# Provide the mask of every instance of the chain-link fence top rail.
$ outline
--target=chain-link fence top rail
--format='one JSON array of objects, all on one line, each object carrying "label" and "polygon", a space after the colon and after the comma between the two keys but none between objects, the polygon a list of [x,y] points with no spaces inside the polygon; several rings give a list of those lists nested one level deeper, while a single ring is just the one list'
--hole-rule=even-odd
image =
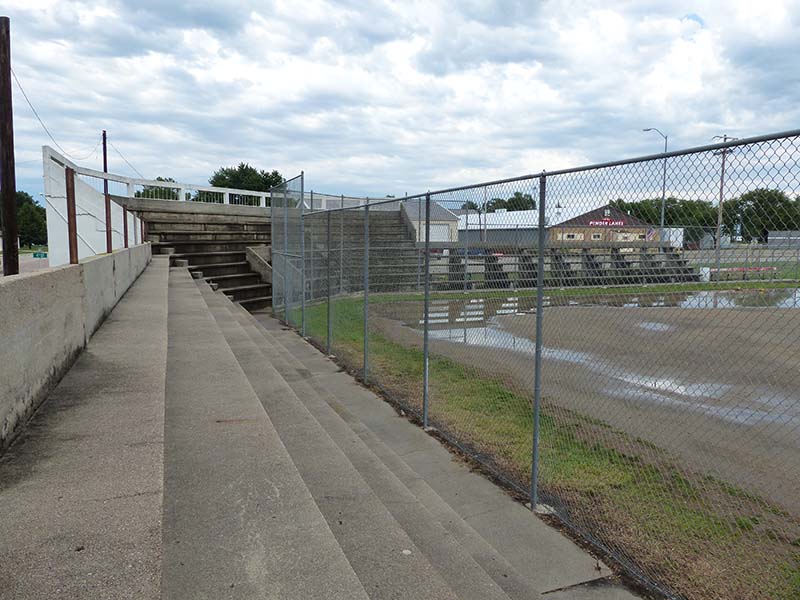
[{"label": "chain-link fence top rail", "polygon": [[[538,499],[551,507],[564,523],[599,547],[652,588],[676,598],[795,598],[800,596],[800,404],[797,343],[800,336],[800,131],[430,193],[431,217],[425,220],[425,194],[381,204],[392,207],[382,224],[371,204],[367,229],[364,207],[307,214],[305,235],[309,335],[382,388],[411,412],[429,411],[430,424],[513,487],[526,493],[535,469]],[[532,403],[539,398],[537,462],[532,468]],[[538,336],[541,394],[534,395]],[[421,294],[429,280],[431,297]]]}]

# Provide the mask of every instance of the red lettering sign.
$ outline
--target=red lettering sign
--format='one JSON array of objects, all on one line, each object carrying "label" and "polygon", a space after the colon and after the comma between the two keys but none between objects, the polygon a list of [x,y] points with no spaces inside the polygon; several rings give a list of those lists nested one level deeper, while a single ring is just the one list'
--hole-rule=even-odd
[{"label": "red lettering sign", "polygon": [[590,226],[603,226],[607,227],[612,226],[624,226],[624,221],[619,219],[605,218],[601,220],[590,220],[589,223]]}]

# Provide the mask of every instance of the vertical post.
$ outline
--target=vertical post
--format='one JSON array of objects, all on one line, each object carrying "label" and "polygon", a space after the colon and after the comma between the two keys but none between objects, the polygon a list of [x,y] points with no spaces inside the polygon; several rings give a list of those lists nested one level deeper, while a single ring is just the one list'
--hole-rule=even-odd
[{"label": "vertical post", "polygon": [[301,336],[305,337],[305,303],[306,295],[305,242],[304,200],[304,173],[302,170],[300,183],[301,187],[300,194],[300,245],[301,267],[301,319],[300,330]]},{"label": "vertical post", "polygon": [[13,115],[11,75],[11,57],[10,18],[0,16],[0,201],[2,205],[3,249],[3,274],[6,276],[19,274],[18,227],[17,223]]},{"label": "vertical post", "polygon": [[288,266],[288,207],[287,186],[284,184],[283,197],[283,215],[284,237],[284,250],[283,254],[284,276],[284,321],[288,326],[289,322],[290,281],[290,275]]},{"label": "vertical post", "polygon": [[[722,148],[721,153],[722,157],[721,162],[721,171],[719,191],[718,214],[716,233],[716,269],[717,281],[720,280],[721,242],[721,231],[723,218],[724,184],[726,164],[727,148]],[[726,133],[723,137],[723,142],[728,142],[728,137]]]},{"label": "vertical post", "polygon": [[369,329],[369,228],[369,205],[368,202],[364,205],[364,249],[363,272],[364,300],[364,311],[363,316],[364,322],[363,341],[364,361],[363,365],[364,373],[364,383],[368,383],[369,351],[368,337]]},{"label": "vertical post", "polygon": [[310,213],[312,213],[312,217],[310,235],[311,248],[310,249],[310,268],[309,291],[309,299],[313,301],[315,298],[315,293],[314,291],[316,275],[315,266],[315,256],[314,233],[315,228],[314,223],[317,221],[313,218],[314,202],[314,193],[312,189],[310,192]]},{"label": "vertical post", "polygon": [[465,229],[464,252],[464,265],[463,286],[463,290],[465,294],[467,291],[468,266],[469,262],[468,258],[469,256],[469,207],[467,206],[465,218]]},{"label": "vertical post", "polygon": [[[125,247],[128,248],[129,246],[128,219],[128,214],[127,207],[124,207],[124,224],[125,222],[124,237]],[[134,187],[132,183],[127,183],[127,189],[126,194],[127,198],[132,198],[134,195]],[[138,244],[137,240],[136,229],[136,217],[134,212],[133,219],[133,231],[134,245]]]},{"label": "vertical post", "polygon": [[538,502],[539,439],[540,431],[541,378],[543,318],[544,274],[545,262],[544,258],[546,233],[545,224],[546,177],[543,172],[539,179],[540,192],[539,197],[537,239],[538,245],[536,319],[534,380],[533,427],[532,454],[531,484],[530,493],[531,510],[535,512]]},{"label": "vertical post", "polygon": [[424,315],[423,348],[423,427],[428,428],[429,386],[429,315],[430,293],[430,194],[428,193],[425,198],[425,239],[424,276]]},{"label": "vertical post", "polygon": [[341,194],[341,203],[340,224],[340,246],[339,269],[339,294],[343,293],[343,270],[344,248],[344,220],[345,216],[344,207],[344,196]]},{"label": "vertical post", "polygon": [[126,206],[123,206],[123,244],[126,249],[129,247],[128,222],[128,211]]},{"label": "vertical post", "polygon": [[665,156],[663,160],[662,181],[661,207],[660,214],[660,230],[659,234],[661,243],[663,249],[663,244],[665,236],[665,201],[666,187],[667,165],[667,159],[666,154],[668,150],[668,136],[664,135],[665,144],[664,145],[664,152]]},{"label": "vertical post", "polygon": [[[106,253],[111,253],[113,250],[112,240],[111,203],[108,187],[108,179],[104,178],[103,182],[104,194],[105,216],[106,249]],[[107,149],[107,135],[106,130],[102,130],[103,167],[103,172],[107,174],[108,172]]]},{"label": "vertical post", "polygon": [[78,255],[77,234],[77,220],[75,200],[75,174],[73,168],[65,167],[66,194],[67,223],[68,233],[68,241],[70,264],[78,264],[79,259]]},{"label": "vertical post", "polygon": [[329,356],[331,353],[332,324],[331,289],[332,282],[331,275],[331,213],[329,210],[327,213],[326,238],[327,262],[327,318],[326,341],[326,352]]}]

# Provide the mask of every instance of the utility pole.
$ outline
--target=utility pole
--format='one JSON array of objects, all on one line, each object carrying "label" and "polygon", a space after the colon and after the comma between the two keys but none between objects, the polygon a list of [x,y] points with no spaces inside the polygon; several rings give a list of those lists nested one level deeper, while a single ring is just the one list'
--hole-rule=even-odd
[{"label": "utility pole", "polygon": [[16,202],[15,158],[14,153],[13,118],[11,75],[11,55],[10,18],[3,16],[0,20],[0,203],[2,207],[3,259],[3,274],[6,276],[19,274],[18,232]]},{"label": "utility pole", "polygon": [[666,185],[667,163],[667,159],[666,154],[668,150],[668,135],[655,128],[646,128],[642,131],[647,132],[653,131],[659,134],[664,140],[664,155],[662,173],[662,187],[661,196],[660,219],[660,240],[663,246],[665,235],[665,205]]},{"label": "utility pole", "polygon": [[[721,232],[723,219],[724,187],[726,167],[726,162],[727,154],[732,151],[726,147],[714,153],[722,156],[721,163],[720,183],[719,188],[718,213],[716,232],[716,242],[715,246],[716,254],[715,260],[716,266],[716,273],[717,281],[720,281],[721,253]],[[714,139],[720,139],[725,143],[736,139],[725,134],[722,136],[715,136]]]},{"label": "utility pole", "polygon": [[[111,211],[111,203],[108,188],[108,178],[103,178],[104,188],[105,214],[106,240],[106,253],[113,253],[112,242]],[[102,130],[102,137],[103,159],[103,172],[107,174],[108,172],[107,149],[107,134],[106,130]]]}]

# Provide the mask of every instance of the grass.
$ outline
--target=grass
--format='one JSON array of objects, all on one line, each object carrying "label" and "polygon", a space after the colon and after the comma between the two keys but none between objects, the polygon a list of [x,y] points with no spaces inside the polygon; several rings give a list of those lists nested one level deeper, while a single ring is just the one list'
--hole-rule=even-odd
[{"label": "grass", "polygon": [[[797,520],[751,493],[724,482],[677,468],[673,459],[652,444],[635,439],[595,419],[561,408],[545,398],[542,405],[540,447],[540,485],[545,496],[561,504],[560,514],[655,579],[688,598],[765,598],[784,600],[800,598],[800,552],[775,531],[798,530]],[[529,484],[531,455],[532,424],[529,394],[514,388],[513,384],[447,357],[432,355],[430,359],[431,422],[469,448],[475,457],[525,490]],[[370,377],[397,400],[420,411],[423,354],[418,345],[394,342],[372,328],[370,335]],[[360,298],[339,298],[333,302],[333,350],[344,364],[359,368],[363,360],[363,304]],[[327,324],[326,304],[306,307],[306,333],[324,345]],[[611,288],[600,293],[640,293],[647,291],[709,289],[708,284]],[[420,300],[419,294],[371,295],[371,302]],[[567,289],[576,296],[589,291]],[[507,290],[489,294],[508,295]],[[292,313],[299,323],[299,310]]]},{"label": "grass", "polygon": [[[48,252],[48,248],[45,244],[45,246],[39,246],[23,247],[19,249],[19,255],[24,255],[31,254],[35,252]],[[2,251],[0,248],[0,256],[2,256]]]}]

